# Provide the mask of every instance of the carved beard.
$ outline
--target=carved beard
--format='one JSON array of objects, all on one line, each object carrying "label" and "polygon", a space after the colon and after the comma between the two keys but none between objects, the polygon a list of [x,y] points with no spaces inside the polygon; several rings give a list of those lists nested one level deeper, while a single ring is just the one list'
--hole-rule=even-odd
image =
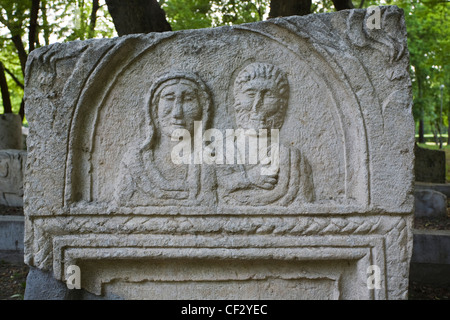
[{"label": "carved beard", "polygon": [[281,108],[279,112],[263,120],[255,120],[251,119],[251,115],[248,111],[241,107],[241,103],[238,99],[234,105],[236,124],[237,128],[248,129],[256,129],[254,130],[263,129],[281,129],[284,121],[284,114],[285,116],[284,108]]}]

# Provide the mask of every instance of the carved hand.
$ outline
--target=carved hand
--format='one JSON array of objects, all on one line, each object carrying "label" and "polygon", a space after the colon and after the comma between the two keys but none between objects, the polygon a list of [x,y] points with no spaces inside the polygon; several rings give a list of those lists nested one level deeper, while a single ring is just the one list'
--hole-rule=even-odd
[{"label": "carved hand", "polygon": [[[262,170],[263,166],[259,164],[252,167],[251,169],[247,170],[247,176],[252,185],[253,185],[260,188],[268,190],[272,190],[274,188],[278,181],[278,169],[274,174],[268,175],[263,175],[261,172],[261,168]],[[271,164],[267,165],[268,166]]]}]

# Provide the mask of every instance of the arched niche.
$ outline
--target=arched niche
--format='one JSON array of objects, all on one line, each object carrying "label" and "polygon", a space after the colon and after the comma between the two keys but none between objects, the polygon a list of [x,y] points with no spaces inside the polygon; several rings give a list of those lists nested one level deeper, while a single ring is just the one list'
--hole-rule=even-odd
[{"label": "arched niche", "polygon": [[280,133],[281,140],[299,148],[311,162],[316,186],[316,204],[368,206],[370,202],[369,144],[361,104],[361,100],[341,63],[341,59],[350,59],[354,66],[362,71],[360,78],[365,80],[365,85],[371,85],[360,63],[356,58],[331,54],[332,50],[298,35],[283,24],[266,23],[264,28],[252,29],[245,26],[204,30],[187,36],[183,33],[166,33],[159,37],[142,36],[126,38],[107,53],[89,76],[77,101],[69,136],[69,148],[66,170],[65,205],[75,205],[79,202],[88,203],[108,203],[112,201],[112,190],[120,164],[120,159],[130,145],[146,139],[145,96],[158,75],[169,69],[192,71],[199,75],[211,90],[214,108],[213,126],[219,129],[231,128],[232,123],[229,119],[229,107],[232,102],[230,87],[236,72],[251,61],[263,61],[275,64],[287,73],[292,91],[285,123]]}]

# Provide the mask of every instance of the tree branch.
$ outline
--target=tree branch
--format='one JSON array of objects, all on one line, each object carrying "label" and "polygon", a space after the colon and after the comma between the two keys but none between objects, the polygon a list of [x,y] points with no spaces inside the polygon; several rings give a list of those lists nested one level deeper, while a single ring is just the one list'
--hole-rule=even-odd
[{"label": "tree branch", "polygon": [[22,123],[25,117],[25,101],[23,97],[21,103],[19,110],[19,114],[22,120]]},{"label": "tree branch", "polygon": [[88,33],[88,38],[93,38],[94,36],[94,32],[96,24],[97,16],[97,12],[99,8],[99,0],[93,0],[92,9],[90,17],[90,21]]},{"label": "tree branch", "polygon": [[25,74],[25,69],[27,58],[28,56],[26,52],[21,38],[20,35],[15,35],[11,38],[17,50],[19,56],[20,64],[21,62],[22,73]]},{"label": "tree branch", "polygon": [[20,82],[20,80],[8,69],[4,66],[3,67],[6,73],[8,73],[15,82],[20,88],[24,89],[24,84]]},{"label": "tree branch", "polygon": [[47,15],[47,1],[45,0],[42,1],[41,12],[43,24],[42,27],[43,27],[44,35],[44,41],[45,45],[49,45],[50,43],[50,36],[49,25]]},{"label": "tree branch", "polygon": [[40,5],[40,0],[32,0],[32,4],[30,14],[29,34],[28,35],[29,48],[29,52],[33,51],[35,48],[36,39],[37,35],[37,22]]}]

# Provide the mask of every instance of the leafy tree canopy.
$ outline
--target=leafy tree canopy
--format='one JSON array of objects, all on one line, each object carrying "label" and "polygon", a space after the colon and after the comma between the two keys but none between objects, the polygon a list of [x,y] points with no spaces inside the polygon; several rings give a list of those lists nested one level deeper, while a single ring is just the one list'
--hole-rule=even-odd
[{"label": "leafy tree canopy", "polygon": [[[105,0],[0,0],[0,61],[4,66],[13,109],[16,114],[21,109],[23,93],[23,60],[32,48],[59,42],[117,36],[112,19],[109,13]],[[441,101],[443,106],[442,121],[448,127],[448,119],[447,115],[450,111],[450,37],[449,0],[353,0],[353,6],[366,8],[371,5],[396,5],[404,10],[408,34],[408,44],[410,55],[414,102],[414,115],[417,121],[421,120],[427,125],[427,131],[435,130],[439,124],[441,115]],[[258,21],[267,19],[269,13],[271,0],[159,0],[160,7],[164,9],[167,19],[173,30],[204,28]],[[329,12],[334,11],[334,0],[311,1],[311,13]],[[36,35],[31,46],[32,8],[37,2],[39,7],[36,23]],[[3,104],[0,96],[0,113],[3,113]]]}]

